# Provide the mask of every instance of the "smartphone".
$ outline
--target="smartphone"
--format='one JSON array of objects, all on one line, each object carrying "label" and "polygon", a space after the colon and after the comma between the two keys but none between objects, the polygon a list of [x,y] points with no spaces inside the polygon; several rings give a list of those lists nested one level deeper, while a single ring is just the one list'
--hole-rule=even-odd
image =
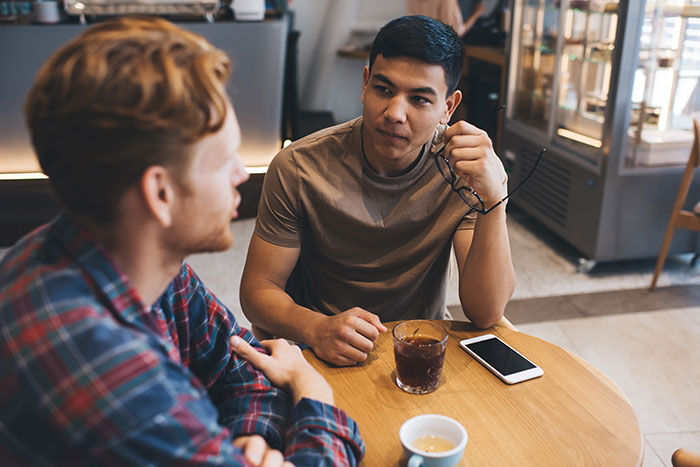
[{"label": "smartphone", "polygon": [[535,378],[543,375],[543,370],[493,334],[486,334],[480,336],[460,341],[460,346],[478,361],[503,381],[509,384],[513,384]]}]

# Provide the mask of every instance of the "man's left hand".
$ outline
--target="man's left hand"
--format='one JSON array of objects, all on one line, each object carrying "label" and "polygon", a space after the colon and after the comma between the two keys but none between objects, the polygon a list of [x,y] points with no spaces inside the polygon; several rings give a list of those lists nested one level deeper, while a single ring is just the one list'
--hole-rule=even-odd
[{"label": "man's left hand", "polygon": [[294,467],[292,463],[285,461],[281,452],[270,448],[264,438],[258,435],[240,436],[233,441],[233,445],[242,450],[247,461],[253,466],[268,467]]},{"label": "man's left hand", "polygon": [[456,175],[462,178],[466,184],[479,194],[485,204],[486,210],[507,195],[505,182],[507,178],[505,170],[501,161],[494,151],[492,143],[488,135],[484,130],[464,121],[459,121],[445,130],[443,137],[447,142],[445,150],[445,156],[449,161]]}]

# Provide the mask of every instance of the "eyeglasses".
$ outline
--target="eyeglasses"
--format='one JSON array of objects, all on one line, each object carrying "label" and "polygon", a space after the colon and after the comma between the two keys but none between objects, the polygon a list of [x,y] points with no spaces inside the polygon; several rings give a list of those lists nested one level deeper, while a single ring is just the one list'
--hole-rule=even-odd
[{"label": "eyeglasses", "polygon": [[[500,205],[521,187],[530,177],[534,172],[547,148],[542,148],[532,168],[526,177],[509,193],[497,203],[487,210],[482,198],[470,187],[465,184],[458,186],[460,178],[456,176],[450,163],[444,156],[445,145],[441,149],[434,154],[434,160],[437,167],[444,179],[468,206],[473,210],[485,215]],[[474,125],[479,126],[485,121],[497,114],[507,106],[501,105],[496,110],[477,121]]]},{"label": "eyeglasses", "polygon": [[542,148],[532,168],[525,178],[510,192],[502,199],[487,210],[481,197],[471,188],[465,184],[458,186],[460,178],[456,176],[452,167],[448,160],[444,156],[444,147],[434,154],[434,159],[439,171],[445,180],[460,197],[471,209],[484,215],[487,214],[500,205],[520,188],[530,177],[533,174],[547,148]]}]

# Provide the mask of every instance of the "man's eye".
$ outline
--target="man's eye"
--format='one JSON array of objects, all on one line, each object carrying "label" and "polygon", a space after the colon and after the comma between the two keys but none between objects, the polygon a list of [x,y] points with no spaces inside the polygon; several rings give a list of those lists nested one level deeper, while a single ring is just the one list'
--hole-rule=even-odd
[{"label": "man's eye", "polygon": [[430,103],[430,100],[422,96],[413,96],[412,99],[415,102],[419,104],[425,104]]},{"label": "man's eye", "polygon": [[389,89],[384,86],[379,85],[375,85],[375,89],[380,93],[389,93]]}]

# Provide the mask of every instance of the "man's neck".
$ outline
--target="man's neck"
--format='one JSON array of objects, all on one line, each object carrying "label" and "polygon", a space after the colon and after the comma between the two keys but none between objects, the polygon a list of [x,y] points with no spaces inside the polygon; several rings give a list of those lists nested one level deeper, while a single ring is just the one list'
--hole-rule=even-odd
[{"label": "man's neck", "polygon": [[154,227],[142,224],[135,227],[133,223],[106,228],[97,228],[93,229],[98,239],[112,255],[124,273],[129,279],[131,286],[137,290],[144,305],[151,306],[162,294],[172,280],[180,270],[182,259],[167,251],[158,241],[158,237]]},{"label": "man's neck", "polygon": [[361,137],[362,154],[365,160],[375,173],[387,177],[394,177],[402,175],[408,172],[416,166],[423,152],[424,146],[419,147],[418,149],[411,152],[394,161],[389,161],[383,160],[376,155],[370,139],[366,135],[366,128],[363,126],[361,130],[362,139]]}]

